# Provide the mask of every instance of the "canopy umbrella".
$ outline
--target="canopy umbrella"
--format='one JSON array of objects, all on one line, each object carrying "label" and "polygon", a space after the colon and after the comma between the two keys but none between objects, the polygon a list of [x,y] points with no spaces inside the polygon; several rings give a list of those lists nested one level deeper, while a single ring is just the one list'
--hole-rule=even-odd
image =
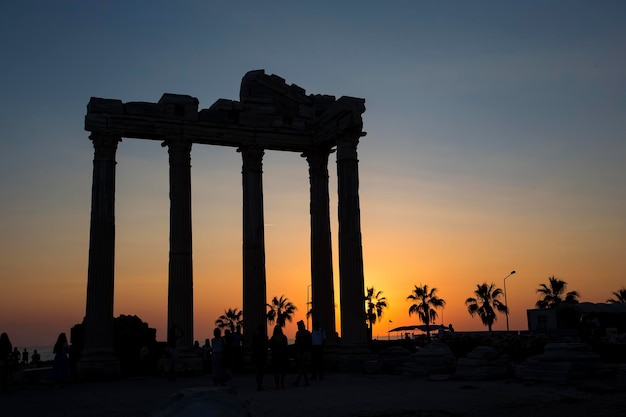
[{"label": "canopy umbrella", "polygon": [[[436,324],[431,324],[428,326],[431,332],[432,331],[437,331],[441,328],[443,327],[445,330],[445,326],[440,325]],[[424,332],[426,332],[427,331],[427,326],[425,325],[417,325],[416,328]]]},{"label": "canopy umbrella", "polygon": [[[387,332],[393,332],[408,331],[419,330],[423,332],[427,332],[427,326],[423,324],[419,325],[417,325],[403,326],[397,327],[390,330]],[[430,324],[429,327],[431,331],[435,331],[439,329],[441,327],[446,327],[436,324]]]},{"label": "canopy umbrella", "polygon": [[418,325],[412,325],[410,326],[403,326],[397,327],[388,331],[388,333],[391,332],[410,331],[420,328],[419,327]]}]

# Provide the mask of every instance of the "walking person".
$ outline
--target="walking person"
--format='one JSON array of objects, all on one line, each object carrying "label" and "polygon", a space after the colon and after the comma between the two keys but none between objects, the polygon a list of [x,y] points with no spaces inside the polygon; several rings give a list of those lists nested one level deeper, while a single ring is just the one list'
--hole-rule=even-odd
[{"label": "walking person", "polygon": [[297,324],[298,328],[295,339],[296,359],[296,364],[298,372],[296,379],[293,385],[297,387],[299,384],[301,378],[303,378],[305,387],[309,385],[307,374],[308,368],[310,361],[311,348],[312,344],[311,333],[306,328],[304,323],[301,319]]},{"label": "walking person", "polygon": [[66,333],[60,333],[53,348],[53,353],[54,355],[52,369],[52,378],[53,382],[62,385],[70,379],[70,365],[68,356],[69,348]]},{"label": "walking person", "polygon": [[273,330],[273,334],[269,341],[271,356],[271,363],[276,389],[284,389],[284,383],[289,359],[288,344],[288,339],[284,334],[280,325],[276,325]]},{"label": "walking person", "polygon": [[226,350],[227,348],[225,339],[222,337],[220,328],[214,328],[214,336],[211,342],[212,347],[211,362],[214,384],[222,386],[228,381],[229,377],[226,361]]},{"label": "walking person", "polygon": [[241,332],[241,325],[236,325],[234,332],[230,335],[230,339],[228,342],[231,354],[230,363],[231,368],[234,372],[239,373],[242,371],[243,353],[243,336]]},{"label": "walking person", "polygon": [[312,372],[311,379],[318,379],[322,380],[324,376],[323,361],[324,363],[324,348],[326,340],[326,333],[321,327],[319,320],[313,320],[313,329],[311,333],[312,344],[311,349],[311,364]]},{"label": "walking person", "polygon": [[170,380],[174,380],[176,376],[176,363],[178,359],[178,340],[182,338],[184,334],[183,330],[175,323],[168,331],[167,342],[167,346],[169,359],[170,363],[169,364],[168,377]]}]

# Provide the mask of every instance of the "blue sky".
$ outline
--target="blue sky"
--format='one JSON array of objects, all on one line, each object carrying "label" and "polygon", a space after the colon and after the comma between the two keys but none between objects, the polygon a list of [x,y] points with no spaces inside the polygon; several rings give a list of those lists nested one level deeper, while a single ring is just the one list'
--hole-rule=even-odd
[{"label": "blue sky", "polygon": [[[537,284],[551,275],[558,275],[599,302],[624,285],[626,230],[626,174],[622,164],[626,157],[626,3],[619,1],[500,1],[292,2],[228,2],[14,1],[0,7],[0,41],[3,57],[0,67],[0,137],[4,162],[0,167],[0,221],[3,293],[23,297],[26,290],[48,285],[45,275],[70,276],[68,285],[79,300],[72,315],[82,314],[86,270],[92,148],[82,124],[90,96],[156,102],[164,92],[193,95],[205,109],[219,98],[238,99],[240,80],[248,70],[263,69],[313,93],[365,97],[364,129],[368,133],[359,146],[365,263],[379,273],[404,266],[408,272],[400,278],[409,292],[414,280],[434,281],[431,286],[452,287],[454,277],[466,270],[469,296],[475,282],[506,275],[511,265],[530,271],[525,290],[532,299]],[[124,253],[168,253],[143,226],[167,240],[167,154],[157,143],[124,139],[118,150],[118,279],[139,273]],[[193,148],[194,227],[221,236],[225,256],[240,264],[240,223],[229,232],[212,224],[240,219],[240,156],[231,149]],[[305,164],[299,156],[268,153],[265,160],[266,221],[274,227],[268,234],[268,246],[279,248],[288,231],[307,223],[308,182]],[[596,293],[586,289],[596,279],[606,280],[606,288]],[[204,232],[194,234],[195,254],[203,250]],[[302,209],[304,216],[280,229],[293,211]],[[436,276],[432,272],[448,265],[452,271]],[[18,289],[6,283],[15,279],[26,282]],[[380,250],[381,243],[402,249]],[[298,240],[306,243],[306,229]]]}]

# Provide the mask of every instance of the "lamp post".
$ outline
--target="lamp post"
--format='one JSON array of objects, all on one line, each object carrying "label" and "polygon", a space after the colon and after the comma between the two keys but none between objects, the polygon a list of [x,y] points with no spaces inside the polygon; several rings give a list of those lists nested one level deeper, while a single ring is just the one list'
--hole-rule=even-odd
[{"label": "lamp post", "polygon": [[307,324],[306,326],[308,331],[309,329],[309,325],[310,317],[312,314],[312,285],[308,285],[307,288],[307,295],[306,310],[307,308],[306,314]]},{"label": "lamp post", "polygon": [[507,334],[509,331],[509,324],[508,303],[507,299],[506,282],[507,281],[505,280],[517,272],[513,269],[504,279],[504,289],[505,305],[507,309],[505,314],[506,316],[506,324]]}]

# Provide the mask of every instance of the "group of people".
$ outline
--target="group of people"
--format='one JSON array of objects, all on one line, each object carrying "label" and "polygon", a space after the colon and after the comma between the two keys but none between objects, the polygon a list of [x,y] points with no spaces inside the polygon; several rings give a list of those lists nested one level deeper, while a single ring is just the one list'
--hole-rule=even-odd
[{"label": "group of people", "polygon": [[25,347],[21,353],[17,347],[13,347],[11,342],[7,333],[3,332],[0,336],[0,386],[2,389],[6,389],[11,378],[13,371],[32,364],[36,366],[40,366],[41,359],[39,354],[36,349],[33,352],[32,357]]},{"label": "group of people", "polygon": [[[253,336],[252,343],[252,362],[255,368],[257,390],[263,390],[263,382],[269,352],[272,373],[273,373],[275,389],[284,389],[286,375],[289,365],[290,351],[288,341],[280,325],[276,325],[270,338],[265,333],[265,326],[261,324]],[[312,333],[306,329],[304,322],[300,320],[297,324],[298,329],[295,336],[294,352],[297,375],[293,385],[298,386],[302,378],[304,385],[309,385],[308,371],[313,379],[323,379],[323,348],[326,338],[325,332],[320,326],[319,321],[314,320]]]},{"label": "group of people", "polygon": [[241,332],[241,328],[238,324],[233,331],[227,328],[222,336],[221,328],[215,328],[213,334],[213,338],[207,340],[203,349],[204,358],[213,375],[215,385],[224,385],[231,377],[231,372],[240,372],[242,367],[243,337]]},{"label": "group of people", "polygon": [[[3,332],[0,336],[0,388],[6,389],[11,378],[12,372],[20,365],[36,364],[38,367],[41,362],[41,358],[36,348],[31,356],[25,347],[21,353],[18,348],[13,346],[7,333]],[[53,348],[54,358],[52,364],[52,372],[51,377],[52,381],[61,384],[69,379],[70,375],[70,367],[68,355],[69,349],[67,338],[65,333],[60,333]]]},{"label": "group of people", "polygon": [[[263,381],[269,358],[275,389],[283,389],[285,385],[285,378],[289,369],[290,357],[294,356],[297,375],[293,385],[298,386],[302,380],[305,385],[309,385],[309,378],[323,379],[323,353],[326,336],[318,321],[314,319],[312,332],[306,329],[304,322],[300,320],[297,324],[298,329],[295,336],[295,343],[291,348],[281,325],[276,325],[270,338],[267,334],[265,325],[261,323],[252,338],[252,363],[256,371],[256,384],[258,390],[263,390]],[[241,370],[243,339],[239,325],[234,331],[225,330],[223,336],[221,329],[216,328],[211,339],[201,349],[196,341],[196,347],[207,363],[206,371],[210,367],[215,385],[224,385],[231,379],[231,372]],[[7,388],[14,364],[27,364],[36,363],[41,361],[40,355],[35,349],[31,356],[25,348],[21,353],[17,347],[13,347],[7,334],[3,332],[0,336],[0,387]],[[54,345],[51,378],[53,383],[62,384],[70,379],[71,373],[68,338],[65,333],[60,333]],[[181,330],[175,326],[168,332],[168,355],[171,360],[170,376],[175,375],[174,365],[178,355],[177,342],[182,336]]]},{"label": "group of people", "polygon": [[[305,385],[309,385],[309,377],[315,379],[323,379],[323,348],[326,341],[326,335],[318,321],[314,319],[312,332],[307,330],[302,320],[297,323],[298,329],[296,333],[294,346],[290,347],[287,337],[284,333],[281,325],[275,325],[271,337],[267,336],[265,324],[260,324],[251,339],[251,361],[255,371],[257,391],[263,390],[263,380],[269,363],[276,389],[284,389],[286,375],[289,369],[290,357],[294,356],[297,373],[293,386],[298,386],[302,380]],[[212,339],[208,339],[202,349],[196,342],[196,348],[208,363],[215,385],[224,385],[231,379],[231,372],[238,370],[241,365],[241,353],[243,349],[243,340],[239,326],[235,331],[225,330],[223,335],[220,328],[215,328]]]},{"label": "group of people", "polygon": [[38,349],[34,349],[32,356],[31,356],[25,347],[21,353],[18,348],[14,347],[11,353],[8,358],[9,363],[13,366],[21,365],[23,366],[27,366],[31,365],[38,366],[41,364],[41,357],[37,350]]}]

